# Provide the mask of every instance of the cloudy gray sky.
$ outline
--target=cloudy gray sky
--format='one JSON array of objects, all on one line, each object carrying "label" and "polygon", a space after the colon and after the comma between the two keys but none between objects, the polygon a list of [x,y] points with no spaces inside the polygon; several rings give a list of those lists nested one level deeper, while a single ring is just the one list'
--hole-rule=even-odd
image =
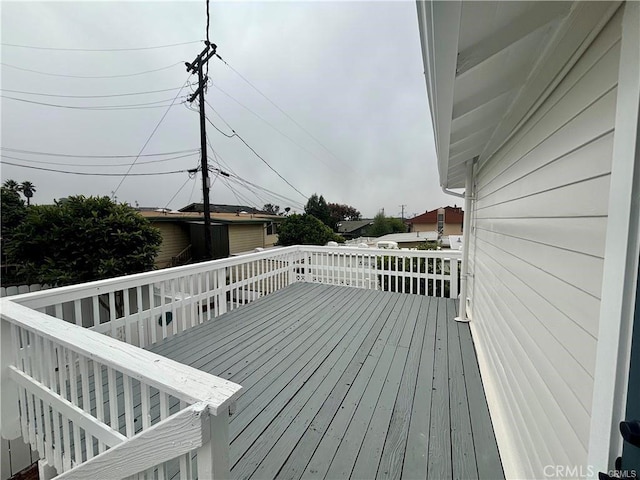
[{"label": "cloudy gray sky", "polygon": [[[208,68],[211,81],[207,94],[207,117],[224,132],[231,133],[227,123],[275,169],[305,196],[318,192],[329,201],[353,205],[368,217],[384,208],[387,215],[399,215],[403,203],[407,216],[459,201],[440,193],[420,49],[415,2],[396,2],[210,2],[210,38],[222,58],[284,111],[287,117],[220,60],[212,59]],[[36,204],[75,194],[116,195],[118,200],[145,206],[179,208],[191,201],[201,201],[200,176],[192,180],[187,173],[147,176],[84,176],[22,168],[8,163],[75,172],[124,174],[142,150],[130,173],[137,174],[194,169],[199,163],[198,149],[200,145],[198,115],[182,103],[193,87],[178,88],[197,79],[188,75],[182,62],[192,60],[203,48],[202,42],[165,48],[106,52],[20,48],[7,44],[76,49],[125,49],[196,41],[205,38],[205,1],[195,2],[3,2],[1,11],[2,179],[31,180],[37,187]],[[224,171],[290,199],[276,198],[252,185],[250,190],[239,179],[213,178],[212,202],[262,205],[268,202],[297,209],[306,200],[265,165],[237,138],[226,138],[207,123],[209,140]],[[89,109],[85,107],[127,106],[121,109]],[[120,158],[94,158],[98,155],[133,155]],[[75,155],[79,157],[42,155],[34,152]],[[163,90],[152,94],[106,96]],[[183,152],[164,156],[145,156],[152,153]],[[212,166],[220,169],[210,152]],[[131,74],[170,67],[140,75]],[[175,106],[167,108],[177,94]]]}]

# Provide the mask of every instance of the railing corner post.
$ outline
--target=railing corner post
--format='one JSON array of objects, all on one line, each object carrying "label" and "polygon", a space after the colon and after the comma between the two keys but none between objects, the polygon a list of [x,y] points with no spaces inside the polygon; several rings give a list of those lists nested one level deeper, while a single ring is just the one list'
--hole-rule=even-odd
[{"label": "railing corner post", "polygon": [[459,279],[458,258],[453,257],[449,260],[450,266],[450,281],[449,298],[457,298],[459,293],[458,289]]},{"label": "railing corner post", "polygon": [[16,346],[13,341],[13,336],[11,330],[11,324],[7,321],[1,319],[1,354],[0,365],[1,371],[0,378],[2,394],[0,426],[1,424],[1,438],[11,440],[21,437],[20,417],[18,403],[19,396],[17,384],[10,378],[9,371],[9,366],[12,365],[16,357]]},{"label": "railing corner post", "polygon": [[230,478],[230,470],[229,451],[230,447],[229,438],[229,408],[220,408],[217,415],[210,414],[203,418],[203,424],[204,434],[209,436],[208,441],[203,444],[197,451],[197,458],[198,478],[203,479],[226,479]]}]

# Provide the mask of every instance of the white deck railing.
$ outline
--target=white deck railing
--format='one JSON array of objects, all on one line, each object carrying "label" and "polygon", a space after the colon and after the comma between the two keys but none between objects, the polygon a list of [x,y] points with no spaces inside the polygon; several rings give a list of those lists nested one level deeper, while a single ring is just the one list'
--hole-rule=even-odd
[{"label": "white deck railing", "polygon": [[425,295],[457,297],[459,252],[387,250],[294,246],[242,256],[20,295],[2,299],[2,436],[11,439],[21,436],[64,478],[139,475],[164,479],[176,473],[187,479],[199,472],[201,478],[228,476],[228,412],[242,387],[139,348],[148,346],[298,281],[330,284]]}]

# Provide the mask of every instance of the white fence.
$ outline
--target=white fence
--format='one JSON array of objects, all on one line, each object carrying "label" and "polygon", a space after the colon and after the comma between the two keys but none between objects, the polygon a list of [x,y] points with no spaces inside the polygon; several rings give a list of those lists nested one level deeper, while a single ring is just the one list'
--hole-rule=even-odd
[{"label": "white fence", "polygon": [[148,346],[298,281],[312,282],[435,296],[457,296],[459,252],[382,250],[298,246],[15,296],[2,300],[2,436],[11,439],[21,436],[64,478],[140,476],[154,478],[228,476],[228,411],[242,387],[138,348]]}]

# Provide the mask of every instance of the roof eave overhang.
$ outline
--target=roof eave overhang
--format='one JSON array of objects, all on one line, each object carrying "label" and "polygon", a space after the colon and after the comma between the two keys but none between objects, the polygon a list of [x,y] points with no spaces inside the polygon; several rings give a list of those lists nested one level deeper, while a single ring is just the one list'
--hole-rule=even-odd
[{"label": "roof eave overhang", "polygon": [[[480,166],[497,151],[520,129],[551,93],[618,9],[622,2],[523,2],[518,5],[529,5],[530,10],[496,31],[488,27],[483,40],[470,45],[465,32],[472,8],[484,13],[492,9],[509,8],[509,2],[417,1],[417,8],[423,59],[436,148],[440,185],[444,188],[464,188],[466,162],[477,159]],[[496,61],[501,56],[514,60],[529,55],[527,62],[531,69],[524,73],[513,65],[511,73],[506,71],[513,64]],[[480,96],[468,86],[477,84],[476,80],[481,80],[485,89]],[[507,68],[493,68],[496,64]],[[476,95],[469,98],[470,90]]]}]

